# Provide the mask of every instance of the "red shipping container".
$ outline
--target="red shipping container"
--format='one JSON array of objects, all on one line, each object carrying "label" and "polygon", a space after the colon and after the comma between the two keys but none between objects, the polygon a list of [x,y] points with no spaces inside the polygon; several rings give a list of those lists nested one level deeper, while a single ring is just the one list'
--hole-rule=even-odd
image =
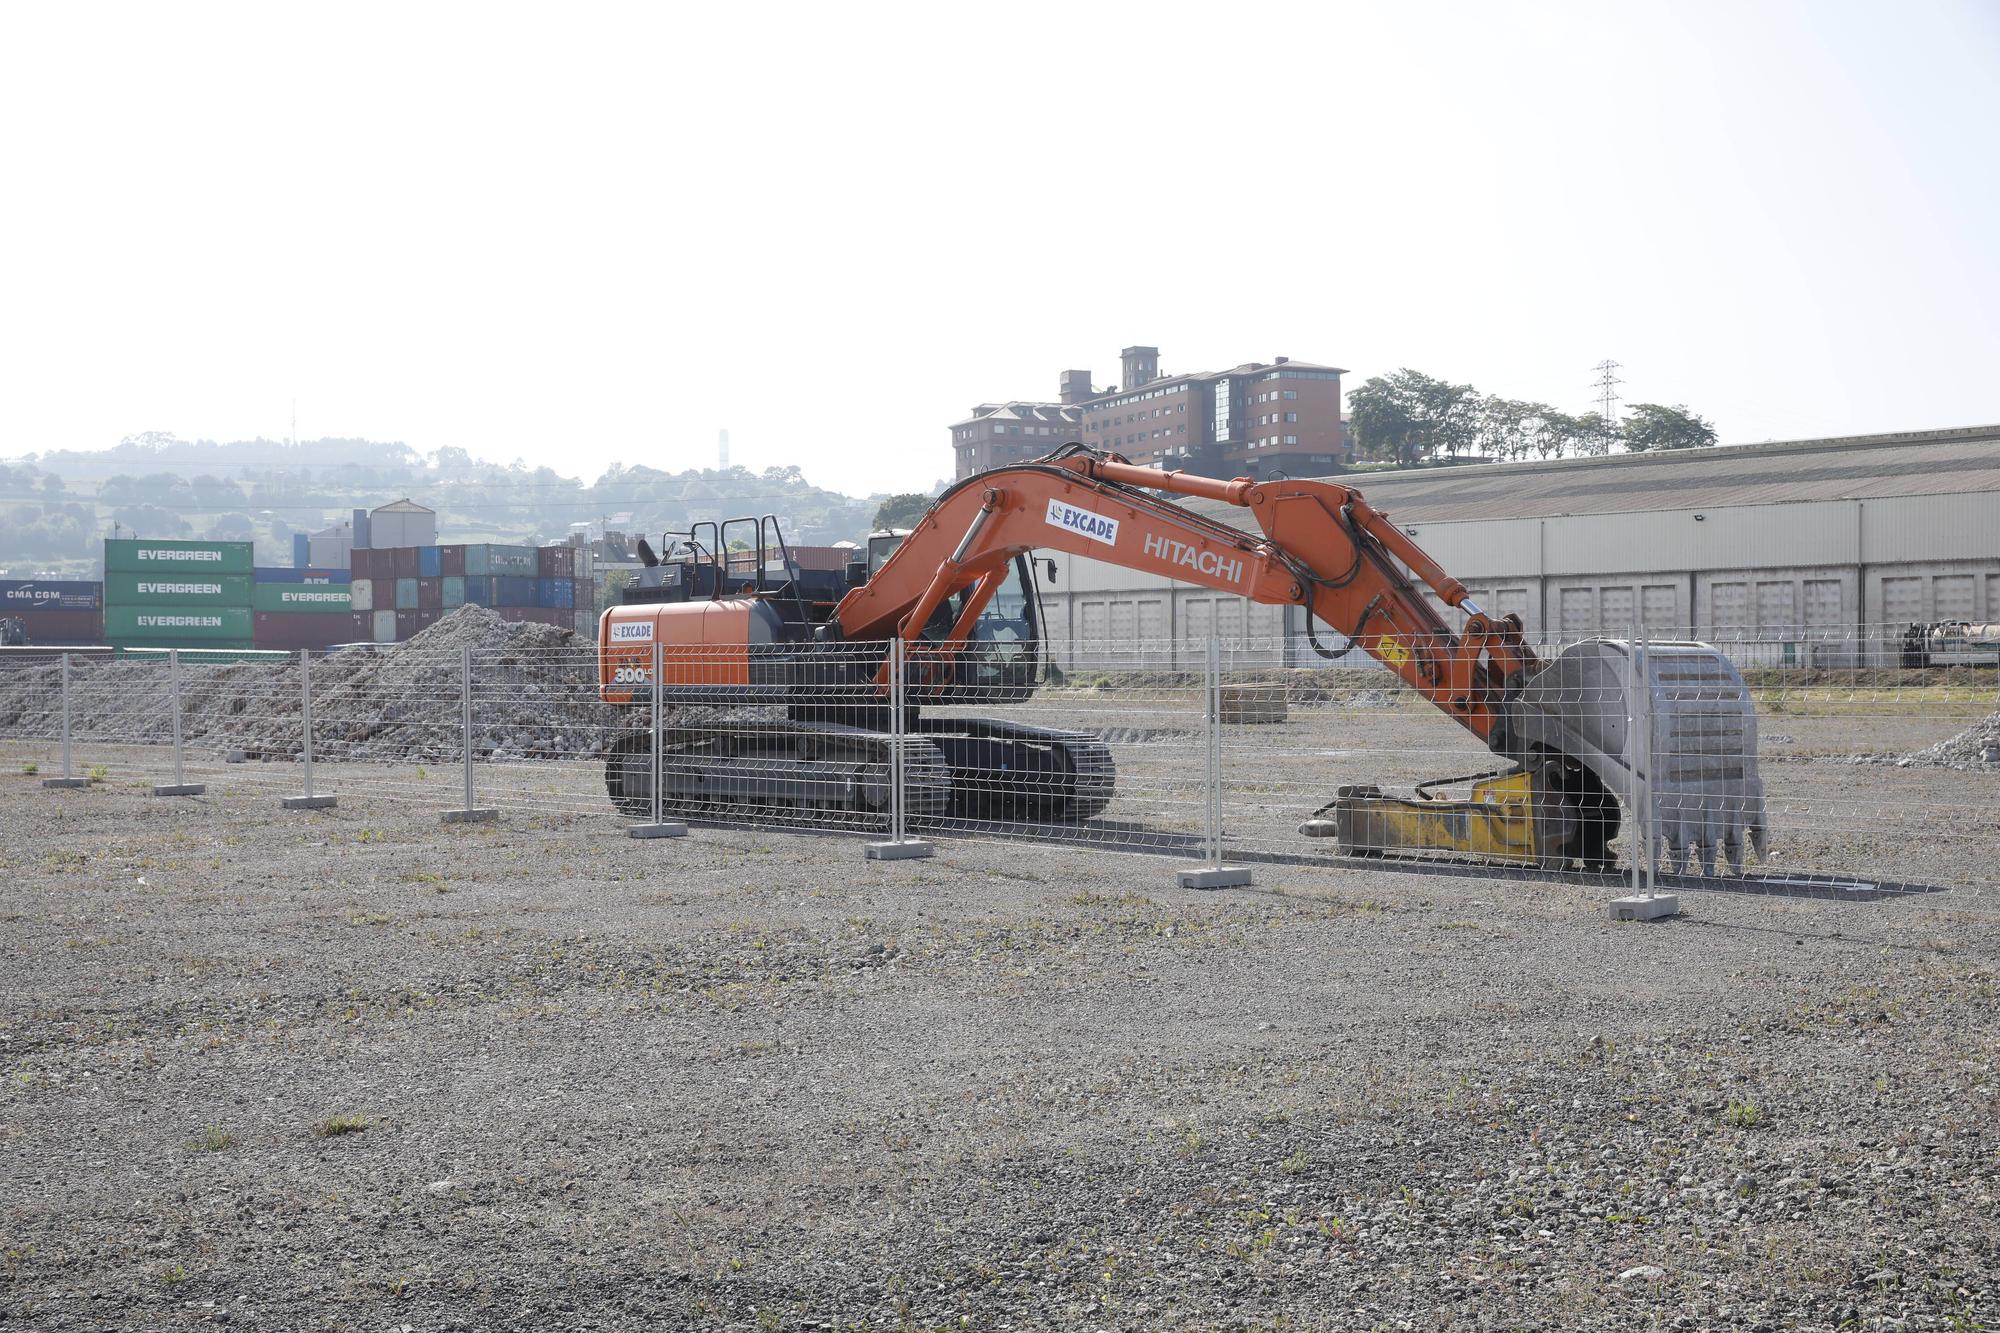
[{"label": "red shipping container", "polygon": [[366,638],[368,631],[362,623],[367,617],[355,613],[302,615],[289,613],[257,612],[253,614],[253,644],[256,648],[293,651],[303,648],[321,649]]},{"label": "red shipping container", "polygon": [[417,594],[418,608],[424,610],[441,611],[443,607],[442,596],[442,577],[437,578],[418,578],[417,583]]},{"label": "red shipping container", "polygon": [[45,611],[25,610],[6,614],[24,622],[30,646],[47,645],[99,645],[104,641],[102,611]]},{"label": "red shipping container", "polygon": [[444,577],[463,577],[465,573],[465,546],[461,544],[439,546],[440,562],[440,574]]},{"label": "red shipping container", "polygon": [[567,545],[555,545],[538,548],[538,575],[547,578],[569,578],[574,576],[576,547]]},{"label": "red shipping container", "polygon": [[411,546],[395,548],[389,551],[395,576],[414,578],[420,575],[418,547]]},{"label": "red shipping container", "polygon": [[353,579],[372,579],[377,576],[376,563],[376,552],[368,548],[353,548],[350,553],[350,570]]}]

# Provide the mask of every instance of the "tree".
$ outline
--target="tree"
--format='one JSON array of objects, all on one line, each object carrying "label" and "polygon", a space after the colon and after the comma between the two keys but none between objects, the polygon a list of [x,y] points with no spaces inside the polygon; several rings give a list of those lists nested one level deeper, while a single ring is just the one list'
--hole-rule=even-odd
[{"label": "tree", "polygon": [[1645,452],[1710,447],[1717,443],[1717,435],[1710,422],[1690,412],[1684,405],[1665,406],[1658,404],[1642,403],[1633,405],[1623,425],[1622,435],[1627,449],[1632,452]]},{"label": "tree", "polygon": [[874,529],[912,528],[929,512],[933,503],[932,497],[921,493],[902,493],[889,495],[877,508],[872,525]]},{"label": "tree", "polygon": [[1453,384],[1405,368],[1367,381],[1350,393],[1350,423],[1362,456],[1406,465],[1443,454],[1455,456],[1476,441],[1481,398],[1469,385]]}]

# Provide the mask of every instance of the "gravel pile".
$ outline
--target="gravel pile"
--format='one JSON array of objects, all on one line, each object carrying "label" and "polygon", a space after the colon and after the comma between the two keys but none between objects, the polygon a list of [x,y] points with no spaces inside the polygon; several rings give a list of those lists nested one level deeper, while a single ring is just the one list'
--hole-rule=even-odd
[{"label": "gravel pile", "polygon": [[1904,756],[1897,763],[1913,766],[1939,766],[1962,771],[1978,771],[2000,767],[2000,712],[1996,712],[1964,731],[1940,743]]},{"label": "gravel pile", "polygon": [[[463,649],[473,649],[475,670],[475,749],[498,758],[587,757],[598,755],[619,724],[619,713],[596,697],[594,647],[569,631],[545,625],[505,621],[484,607],[462,606],[405,643],[347,650],[312,662],[316,749],[325,757],[370,761],[462,753],[460,689]],[[301,748],[299,666],[292,661],[183,665],[183,735],[190,744],[269,758],[292,757]],[[72,667],[72,733],[78,739],[159,743],[171,738],[169,674],[160,660],[81,661]],[[61,731],[60,666],[53,665],[0,674],[0,734],[52,737]]]}]

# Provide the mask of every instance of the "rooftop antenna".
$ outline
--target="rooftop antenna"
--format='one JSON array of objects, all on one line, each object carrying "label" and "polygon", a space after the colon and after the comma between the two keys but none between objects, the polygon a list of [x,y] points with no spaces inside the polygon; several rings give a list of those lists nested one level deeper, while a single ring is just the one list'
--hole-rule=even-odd
[{"label": "rooftop antenna", "polygon": [[729,453],[729,432],[727,428],[719,429],[718,449],[718,469],[726,471],[730,468]]}]

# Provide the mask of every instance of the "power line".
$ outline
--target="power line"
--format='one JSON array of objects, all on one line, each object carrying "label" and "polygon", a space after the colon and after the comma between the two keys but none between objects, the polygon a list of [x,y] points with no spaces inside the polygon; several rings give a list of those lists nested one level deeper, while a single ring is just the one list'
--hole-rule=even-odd
[{"label": "power line", "polygon": [[1615,373],[1621,366],[1614,360],[1606,359],[1593,368],[1599,374],[1595,385],[1601,420],[1608,432],[1617,426],[1616,405],[1619,400],[1617,385],[1621,383]]}]

